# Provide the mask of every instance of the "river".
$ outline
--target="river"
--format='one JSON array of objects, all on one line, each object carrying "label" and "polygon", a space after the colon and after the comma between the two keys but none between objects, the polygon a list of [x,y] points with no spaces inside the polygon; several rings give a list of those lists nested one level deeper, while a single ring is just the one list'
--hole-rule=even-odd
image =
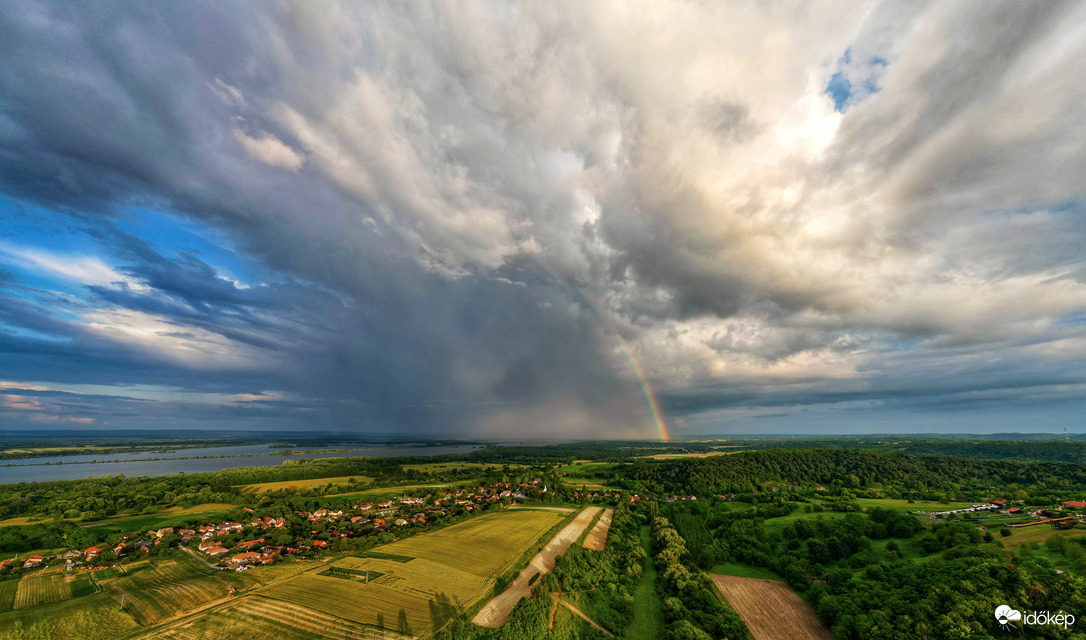
[{"label": "river", "polygon": [[[272,451],[266,444],[204,448],[180,449],[167,453],[142,452],[105,455],[84,455],[35,458],[11,461],[0,467],[0,484],[77,479],[122,474],[129,477],[209,472],[242,467],[277,466],[288,460],[311,458],[355,457],[429,456],[468,453],[480,447],[476,445],[383,448],[377,446],[352,448],[347,451],[262,455]],[[198,458],[198,456],[233,456],[229,457]],[[331,446],[326,448],[349,448]]]}]

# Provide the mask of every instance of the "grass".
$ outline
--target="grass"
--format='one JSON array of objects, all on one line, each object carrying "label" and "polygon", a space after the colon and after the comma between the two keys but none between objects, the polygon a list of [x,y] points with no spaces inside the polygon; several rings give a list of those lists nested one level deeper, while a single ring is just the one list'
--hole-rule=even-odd
[{"label": "grass", "polygon": [[663,619],[661,603],[657,594],[655,584],[657,574],[652,561],[650,534],[652,529],[647,525],[643,525],[640,530],[641,541],[647,555],[641,580],[634,595],[634,617],[625,635],[626,640],[653,640],[662,636],[663,626]]},{"label": "grass", "polygon": [[858,498],[854,501],[864,508],[875,507],[891,508],[902,512],[907,511],[947,511],[967,508],[975,503],[969,502],[955,502],[943,503],[935,501],[917,501],[910,503],[905,499],[888,499]]},{"label": "grass", "polygon": [[386,629],[397,629],[402,614],[413,635],[424,634],[442,625],[457,610],[466,609],[488,594],[495,579],[505,571],[548,530],[564,519],[563,515],[547,511],[508,510],[478,517],[462,523],[379,547],[374,552],[341,558],[333,562],[332,568],[383,574],[368,583],[339,579],[311,571],[273,585],[260,593],[264,596],[314,610],[362,625],[378,626],[379,617]]},{"label": "grass", "polygon": [[784,579],[780,575],[773,571],[766,568],[756,567],[739,563],[730,562],[716,565],[709,572],[715,574],[751,578],[782,581]]},{"label": "grass", "polygon": [[105,594],[99,593],[77,599],[12,611],[0,614],[0,636],[6,640],[49,640],[59,638],[77,638],[81,640],[104,640],[117,637],[138,626],[134,620],[123,612],[116,603]]},{"label": "grass", "polygon": [[350,486],[350,481],[354,480],[356,484],[365,485],[373,482],[374,478],[365,476],[342,476],[338,477],[298,480],[240,485],[233,486],[245,494],[258,494],[289,489],[304,490],[327,487],[330,483],[335,488]]},{"label": "grass", "polygon": [[124,516],[88,523],[83,526],[101,537],[105,537],[114,533],[122,533],[142,530],[152,527],[156,528],[171,527],[190,520],[223,520],[229,512],[235,509],[239,506],[223,503],[206,503],[189,507],[172,507],[158,511],[152,514],[145,514]]}]

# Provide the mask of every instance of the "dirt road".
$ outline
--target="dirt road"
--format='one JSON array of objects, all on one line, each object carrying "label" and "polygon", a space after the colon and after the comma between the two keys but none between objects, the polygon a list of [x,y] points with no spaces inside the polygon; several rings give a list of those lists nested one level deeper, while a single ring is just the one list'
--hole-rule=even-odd
[{"label": "dirt road", "polygon": [[605,510],[599,520],[587,536],[583,545],[586,549],[601,551],[605,548],[614,510],[609,508]]},{"label": "dirt road", "polygon": [[530,583],[537,574],[548,573],[554,568],[555,559],[564,553],[573,543],[577,541],[601,509],[597,507],[586,507],[573,521],[559,532],[529,564],[509,586],[506,590],[487,603],[472,620],[475,624],[491,628],[498,628],[507,620],[512,610],[519,601],[531,593]]}]

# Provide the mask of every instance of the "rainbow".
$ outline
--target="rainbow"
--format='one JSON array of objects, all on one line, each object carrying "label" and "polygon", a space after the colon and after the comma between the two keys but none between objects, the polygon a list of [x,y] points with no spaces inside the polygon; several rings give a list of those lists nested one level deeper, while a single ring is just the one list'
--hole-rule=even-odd
[{"label": "rainbow", "polygon": [[600,305],[588,297],[583,290],[569,283],[542,262],[533,256],[528,256],[529,261],[533,263],[556,282],[570,290],[582,301],[586,304],[600,322],[612,329],[623,351],[626,355],[637,378],[647,405],[663,442],[670,442],[669,430],[660,410],[653,390],[647,378],[643,366],[619,331],[609,323],[607,314],[600,309]]},{"label": "rainbow", "polygon": [[658,406],[654,391],[650,385],[640,362],[629,348],[625,340],[621,336],[617,336],[621,345],[640,383],[642,392],[658,429],[662,442],[670,442],[670,435],[665,421],[663,418]]}]

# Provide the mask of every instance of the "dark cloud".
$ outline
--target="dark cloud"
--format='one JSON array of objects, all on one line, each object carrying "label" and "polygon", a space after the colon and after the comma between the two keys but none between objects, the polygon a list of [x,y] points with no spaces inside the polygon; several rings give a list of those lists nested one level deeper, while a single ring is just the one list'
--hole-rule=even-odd
[{"label": "dark cloud", "polygon": [[[20,216],[64,216],[92,240],[101,260],[95,282],[72,280],[62,291],[17,274],[49,271],[41,256],[20,255],[21,238],[0,246],[16,271],[0,271],[0,346],[4,379],[59,384],[158,385],[192,393],[279,393],[290,400],[128,403],[123,393],[70,411],[178,417],[193,423],[256,419],[361,429],[518,434],[650,433],[651,424],[623,346],[644,363],[674,415],[686,417],[723,408],[888,403],[914,407],[1058,395],[1083,380],[1084,327],[1059,321],[1086,308],[1078,248],[1086,239],[1079,212],[1084,169],[1081,44],[1072,37],[1086,18],[1076,5],[883,3],[868,12],[832,6],[796,10],[705,6],[672,13],[664,4],[638,15],[597,5],[202,4],[179,7],[138,3],[52,4],[15,1],[0,8],[0,195],[43,208]],[[178,239],[140,237],[132,211],[150,209],[226,235],[255,275],[245,283]],[[842,115],[824,91],[835,72],[862,92]]]}]

